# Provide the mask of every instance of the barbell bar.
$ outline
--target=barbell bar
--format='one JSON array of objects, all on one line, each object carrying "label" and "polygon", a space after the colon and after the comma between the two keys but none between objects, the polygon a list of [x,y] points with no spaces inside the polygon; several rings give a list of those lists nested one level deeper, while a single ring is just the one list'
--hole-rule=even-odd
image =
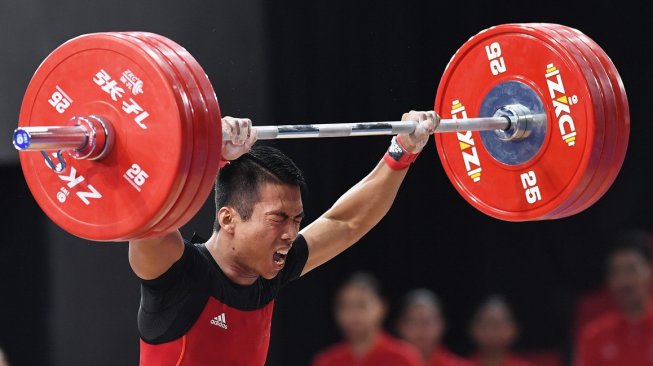
[{"label": "barbell bar", "polygon": [[[365,122],[322,124],[307,124],[268,126],[252,126],[257,133],[257,140],[308,138],[345,137],[387,135],[395,135],[403,133],[413,133],[417,125],[417,121],[387,121],[383,122]],[[49,150],[81,150],[87,147],[96,132],[91,131],[88,127],[81,125],[71,126],[34,126],[17,128],[13,135],[13,143],[15,148],[20,151]],[[520,116],[505,116],[501,117],[493,117],[458,119],[441,119],[435,131],[439,133],[469,131],[499,130],[507,130],[519,121]],[[545,115],[541,114],[536,116],[524,116],[527,120],[546,119]],[[229,135],[223,131],[223,140],[227,141],[231,139]]]}]

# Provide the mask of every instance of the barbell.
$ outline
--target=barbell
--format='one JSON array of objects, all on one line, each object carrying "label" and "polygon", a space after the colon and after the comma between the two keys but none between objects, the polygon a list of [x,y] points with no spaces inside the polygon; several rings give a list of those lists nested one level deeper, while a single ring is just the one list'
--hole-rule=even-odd
[{"label": "barbell", "polygon": [[[180,45],[161,35],[142,32],[112,32],[81,35],[59,46],[40,65],[27,87],[13,141],[18,150],[25,179],[38,204],[55,223],[73,235],[96,241],[121,241],[163,234],[180,227],[195,215],[208,197],[218,172],[223,136],[219,104],[209,78],[194,58]],[[443,118],[435,133],[437,152],[447,174],[457,191],[475,208],[495,218],[508,221],[557,219],[576,214],[593,205],[612,185],[623,163],[628,143],[630,118],[625,89],[615,66],[599,45],[579,31],[560,24],[504,24],[487,29],[470,38],[449,61],[437,89],[434,110]],[[389,135],[413,132],[417,121],[360,122],[356,123],[255,126],[259,139]]]}]

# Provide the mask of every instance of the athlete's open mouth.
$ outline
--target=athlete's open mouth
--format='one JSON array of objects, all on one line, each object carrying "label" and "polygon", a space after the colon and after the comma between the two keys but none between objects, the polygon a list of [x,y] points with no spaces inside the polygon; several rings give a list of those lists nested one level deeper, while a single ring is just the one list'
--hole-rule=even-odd
[{"label": "athlete's open mouth", "polygon": [[289,249],[285,249],[283,250],[279,250],[274,253],[273,258],[275,264],[279,265],[283,265],[287,256],[288,252]]}]

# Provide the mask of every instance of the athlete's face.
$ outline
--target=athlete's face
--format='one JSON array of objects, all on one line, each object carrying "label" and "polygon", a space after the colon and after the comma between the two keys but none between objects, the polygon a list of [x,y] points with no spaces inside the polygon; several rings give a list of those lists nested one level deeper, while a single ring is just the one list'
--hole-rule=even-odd
[{"label": "athlete's face", "polygon": [[651,282],[651,268],[644,258],[634,251],[623,250],[615,253],[610,259],[608,271],[608,281],[612,292],[617,302],[624,311],[640,311],[645,306],[649,293]]},{"label": "athlete's face", "polygon": [[434,306],[416,303],[408,306],[402,315],[398,324],[398,330],[401,337],[418,347],[423,353],[427,353],[439,344],[444,330],[444,323],[439,310]]},{"label": "athlete's face", "polygon": [[490,353],[504,352],[508,350],[517,336],[517,327],[508,311],[505,307],[496,305],[487,306],[480,311],[476,318],[472,327],[472,336],[480,351]]},{"label": "athlete's face", "polygon": [[260,200],[254,205],[251,217],[246,221],[238,220],[234,233],[234,238],[237,245],[233,246],[235,262],[246,270],[268,279],[274,278],[284,266],[287,254],[291,248],[292,244],[298,233],[303,214],[303,208],[300,189],[296,186],[270,183],[263,183],[259,189]]},{"label": "athlete's face", "polygon": [[343,334],[348,340],[353,342],[364,339],[374,334],[381,328],[385,314],[385,307],[383,301],[370,289],[365,286],[358,284],[350,284],[340,290],[337,297],[335,310],[336,320]]}]

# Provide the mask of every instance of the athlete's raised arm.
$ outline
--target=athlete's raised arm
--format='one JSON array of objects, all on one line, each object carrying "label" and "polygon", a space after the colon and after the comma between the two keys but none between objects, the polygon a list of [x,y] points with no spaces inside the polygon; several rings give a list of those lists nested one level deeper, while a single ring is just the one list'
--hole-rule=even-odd
[{"label": "athlete's raised arm", "polygon": [[407,172],[408,167],[421,151],[439,123],[439,117],[433,112],[418,112],[412,111],[403,115],[402,120],[416,120],[421,121],[413,134],[403,134],[393,138],[392,143],[384,159],[362,180],[341,196],[333,206],[314,222],[310,224],[300,232],[308,242],[309,256],[302,275],[331,259],[355,243],[381,220],[389,210],[395,198],[399,188]]},{"label": "athlete's raised arm", "polygon": [[[147,280],[156,278],[163,274],[174,263],[181,258],[184,250],[183,240],[180,231],[176,230],[161,237],[133,240],[129,241],[129,259],[131,267],[137,276]],[[248,152],[256,140],[256,131],[252,128],[250,119],[233,118],[228,116],[222,119],[223,130],[230,132],[231,140],[223,142],[222,151],[222,158],[225,162],[233,160]]]}]

